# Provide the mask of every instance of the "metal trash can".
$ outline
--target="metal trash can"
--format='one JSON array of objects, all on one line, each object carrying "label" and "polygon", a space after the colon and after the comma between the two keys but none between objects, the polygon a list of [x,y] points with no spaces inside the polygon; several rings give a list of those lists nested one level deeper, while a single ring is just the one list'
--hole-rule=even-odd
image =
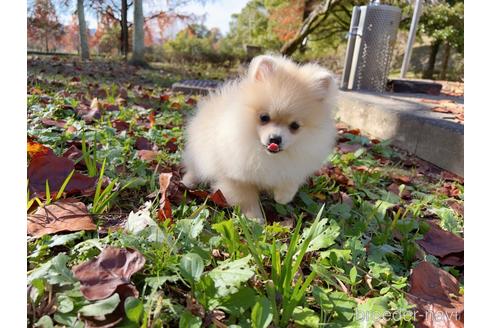
[{"label": "metal trash can", "polygon": [[384,92],[390,67],[390,62],[395,42],[401,15],[401,9],[395,6],[381,5],[377,2],[364,6],[355,6],[353,9],[345,62],[341,86],[342,89],[351,90],[363,90]]}]

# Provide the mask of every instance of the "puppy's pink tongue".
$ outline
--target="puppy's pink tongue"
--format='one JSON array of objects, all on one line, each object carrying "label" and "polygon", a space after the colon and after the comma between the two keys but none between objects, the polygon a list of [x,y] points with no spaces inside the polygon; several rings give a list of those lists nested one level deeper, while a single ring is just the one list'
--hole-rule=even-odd
[{"label": "puppy's pink tongue", "polygon": [[267,149],[270,151],[275,152],[279,151],[279,147],[276,143],[272,143],[268,145]]}]

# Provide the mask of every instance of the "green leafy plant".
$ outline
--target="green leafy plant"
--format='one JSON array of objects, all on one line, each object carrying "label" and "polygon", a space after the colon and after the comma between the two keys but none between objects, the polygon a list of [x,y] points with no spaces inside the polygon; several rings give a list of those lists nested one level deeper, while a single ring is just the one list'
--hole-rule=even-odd
[{"label": "green leafy plant", "polygon": [[[253,257],[262,277],[266,282],[265,286],[267,295],[272,308],[274,325],[283,327],[287,326],[292,317],[295,309],[300,303],[307,289],[317,274],[313,271],[305,278],[301,276],[295,279],[295,275],[299,270],[304,257],[308,251],[318,249],[327,241],[322,236],[327,230],[321,228],[320,221],[325,206],[322,206],[311,226],[301,235],[302,220],[299,217],[295,229],[292,234],[286,254],[282,256],[276,242],[274,240],[266,253],[271,260],[271,273],[268,273],[262,259],[263,252],[255,241],[248,223],[244,217],[240,217],[239,221],[247,243],[247,246]],[[264,302],[258,307],[265,308],[265,301],[261,301]],[[277,302],[277,295],[280,295],[280,302]],[[291,286],[295,280],[294,287]]]}]

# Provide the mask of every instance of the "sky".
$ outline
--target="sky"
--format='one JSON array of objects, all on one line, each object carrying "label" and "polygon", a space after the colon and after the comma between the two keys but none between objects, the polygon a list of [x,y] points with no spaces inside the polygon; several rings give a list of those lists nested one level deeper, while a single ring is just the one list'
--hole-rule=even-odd
[{"label": "sky", "polygon": [[[197,15],[205,15],[204,25],[209,28],[218,27],[224,35],[229,31],[229,24],[232,14],[239,13],[249,0],[207,0],[205,4],[202,4],[197,1],[193,1],[189,4],[180,8],[178,12],[187,13],[191,13]],[[86,19],[88,27],[94,30],[97,26],[97,19],[95,14],[91,13],[86,13]],[[70,15],[64,15],[61,18],[62,22],[66,24],[70,21]],[[132,19],[133,11],[131,7],[129,13],[129,18]],[[144,4],[144,11],[145,9],[145,2]]]}]

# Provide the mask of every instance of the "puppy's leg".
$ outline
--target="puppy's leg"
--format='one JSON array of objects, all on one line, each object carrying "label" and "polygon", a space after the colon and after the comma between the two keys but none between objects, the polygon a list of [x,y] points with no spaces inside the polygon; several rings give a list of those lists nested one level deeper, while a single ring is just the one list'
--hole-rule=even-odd
[{"label": "puppy's leg", "polygon": [[253,219],[262,224],[265,222],[263,214],[259,203],[258,190],[255,186],[227,179],[223,179],[214,184],[214,189],[220,189],[229,205],[239,205],[242,211],[248,218]]},{"label": "puppy's leg", "polygon": [[275,187],[273,191],[274,195],[274,198],[277,203],[284,204],[291,202],[297,192],[299,185],[293,182],[287,182]]},{"label": "puppy's leg", "polygon": [[182,183],[188,188],[192,189],[193,188],[198,184],[198,180],[194,172],[191,168],[191,167],[186,169],[186,172],[182,179]]}]

